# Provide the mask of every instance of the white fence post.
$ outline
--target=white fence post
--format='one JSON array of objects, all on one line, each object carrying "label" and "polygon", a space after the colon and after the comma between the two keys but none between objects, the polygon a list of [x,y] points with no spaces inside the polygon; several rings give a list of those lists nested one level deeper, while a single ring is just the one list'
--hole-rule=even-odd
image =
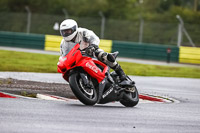
[{"label": "white fence post", "polygon": [[192,46],[195,47],[195,45],[192,40],[184,26],[184,23],[182,19],[179,15],[176,15],[176,17],[180,22],[178,28],[178,37],[177,46],[180,47],[182,42],[182,34],[184,33]]},{"label": "white fence post", "polygon": [[66,9],[64,7],[62,10],[65,16],[65,19],[69,18],[69,15]]},{"label": "white fence post", "polygon": [[27,21],[27,34],[31,33],[30,32],[31,20],[31,12],[29,7],[27,6],[25,6],[25,8],[28,14]]},{"label": "white fence post", "polygon": [[143,33],[144,21],[142,17],[141,16],[140,14],[140,22],[139,35],[139,43],[142,43],[143,39]]},{"label": "white fence post", "polygon": [[99,10],[99,15],[100,15],[102,19],[101,20],[101,39],[105,38],[104,37],[104,33],[105,25],[105,18],[104,14],[100,11]]},{"label": "white fence post", "polygon": [[183,24],[184,24],[180,16],[178,15],[176,15],[176,17],[180,22],[178,26],[178,35],[177,46],[180,47],[182,42],[182,34]]}]

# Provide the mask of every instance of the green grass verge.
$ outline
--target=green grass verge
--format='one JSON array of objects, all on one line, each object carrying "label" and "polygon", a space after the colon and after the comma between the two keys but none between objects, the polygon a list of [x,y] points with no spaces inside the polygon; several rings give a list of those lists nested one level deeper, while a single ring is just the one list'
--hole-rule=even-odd
[{"label": "green grass verge", "polygon": [[175,67],[169,66],[164,66],[154,65],[138,64],[132,63],[122,62],[120,63],[125,72],[129,74],[130,75],[148,76],[153,76],[170,77],[178,77],[195,78],[200,78],[200,68],[192,67],[179,67],[173,66]]},{"label": "green grass verge", "polygon": [[12,51],[0,50],[0,71],[9,71],[26,72],[37,72],[52,73],[56,73],[57,71],[57,64],[59,56],[53,55],[38,54],[32,53],[18,52]]},{"label": "green grass verge", "polygon": [[[38,54],[34,53],[17,52],[13,51],[0,50],[0,71],[7,71],[28,72],[35,72],[52,73],[56,73],[57,71],[57,64],[59,56],[55,55]],[[200,78],[200,68],[192,67],[176,67],[166,66],[150,65],[133,63],[121,62],[119,62],[122,67],[126,73],[126,74],[130,75],[147,76],[152,76],[173,77],[179,77],[196,78]]]}]

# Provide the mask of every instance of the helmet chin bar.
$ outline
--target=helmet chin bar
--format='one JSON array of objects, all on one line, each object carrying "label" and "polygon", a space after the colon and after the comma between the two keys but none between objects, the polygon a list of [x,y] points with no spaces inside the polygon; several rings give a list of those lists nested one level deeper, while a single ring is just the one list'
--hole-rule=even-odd
[{"label": "helmet chin bar", "polygon": [[77,33],[77,31],[72,34],[66,37],[63,37],[65,41],[71,41],[76,37]]}]

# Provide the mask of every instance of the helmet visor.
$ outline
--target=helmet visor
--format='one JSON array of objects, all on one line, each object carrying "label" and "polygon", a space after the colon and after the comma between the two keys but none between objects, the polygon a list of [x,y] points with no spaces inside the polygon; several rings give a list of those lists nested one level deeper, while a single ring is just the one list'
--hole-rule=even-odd
[{"label": "helmet visor", "polygon": [[62,36],[65,37],[66,37],[72,34],[76,31],[76,26],[73,26],[73,27],[69,29],[65,29],[60,31]]}]

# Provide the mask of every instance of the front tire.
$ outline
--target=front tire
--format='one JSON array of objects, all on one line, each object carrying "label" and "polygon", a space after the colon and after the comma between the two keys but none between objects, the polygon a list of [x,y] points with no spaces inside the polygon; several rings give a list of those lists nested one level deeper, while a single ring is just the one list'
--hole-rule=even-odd
[{"label": "front tire", "polygon": [[[79,73],[75,73],[71,75],[70,74],[69,80],[69,84],[72,90],[72,91],[77,98],[84,104],[87,105],[92,105],[96,104],[98,99],[97,92],[94,86],[95,85],[91,85],[93,86],[91,88],[87,88],[83,85],[83,81]],[[93,84],[92,82],[91,80],[90,82]],[[89,77],[88,79],[90,79]]]},{"label": "front tire", "polygon": [[133,107],[137,105],[139,101],[139,95],[136,87],[135,86],[135,91],[134,92],[124,91],[123,97],[124,98],[120,100],[120,103],[126,107]]}]

